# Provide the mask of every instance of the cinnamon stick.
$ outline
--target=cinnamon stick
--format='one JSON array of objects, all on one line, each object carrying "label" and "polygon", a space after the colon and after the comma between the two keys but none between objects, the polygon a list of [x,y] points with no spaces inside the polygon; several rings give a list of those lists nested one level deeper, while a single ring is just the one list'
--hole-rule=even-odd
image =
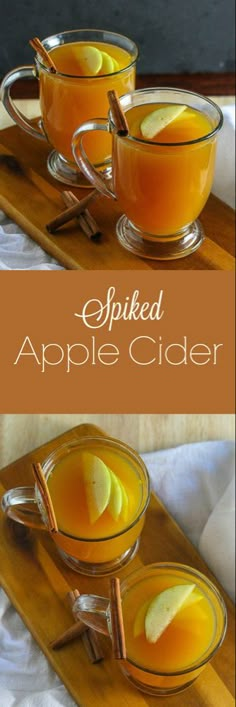
[{"label": "cinnamon stick", "polygon": [[[73,609],[74,604],[76,600],[80,595],[80,592],[76,589],[75,589],[68,592],[67,597],[68,602],[71,609]],[[73,613],[73,616],[76,617],[76,615],[77,614]]]},{"label": "cinnamon stick", "polygon": [[90,661],[93,664],[97,663],[103,660],[104,656],[101,650],[98,637],[95,631],[90,628],[86,628],[88,629],[82,634],[81,638],[86,651]]},{"label": "cinnamon stick", "polygon": [[114,90],[109,90],[107,96],[108,94],[108,99],[110,107],[111,117],[115,128],[115,132],[120,136],[127,136],[129,131],[128,124],[124,113],[121,106],[117,92]]},{"label": "cinnamon stick", "polygon": [[112,640],[113,652],[115,659],[121,660],[126,658],[126,653],[125,636],[123,620],[122,607],[120,589],[120,582],[118,578],[112,577],[110,580],[110,611]]},{"label": "cinnamon stick", "polygon": [[88,204],[89,203],[96,198],[99,194],[97,190],[93,190],[93,191],[75,204],[67,209],[46,225],[46,228],[50,234],[54,232],[63,225],[72,219],[72,218],[77,217],[83,212],[84,212]]},{"label": "cinnamon stick", "polygon": [[58,532],[58,527],[56,518],[51,498],[42,468],[41,463],[32,464],[33,471],[38,489],[42,497],[46,512],[48,520],[49,530],[52,532]]},{"label": "cinnamon stick", "polygon": [[[78,216],[78,221],[81,229],[89,239],[96,239],[101,236],[101,232],[94,218],[90,213],[88,209],[86,209]],[[64,203],[69,207],[80,203],[76,196],[70,191],[63,191],[62,196]]]},{"label": "cinnamon stick", "polygon": [[[85,631],[80,634],[85,649],[87,653],[89,659],[91,663],[96,663],[101,661],[104,657],[103,653],[100,646],[98,636],[94,630],[85,626]],[[70,591],[67,595],[67,597],[70,607],[73,608],[74,603],[77,598],[80,594],[78,590],[76,589]],[[77,618],[76,613],[72,613],[76,621],[76,622],[83,623]]]},{"label": "cinnamon stick", "polygon": [[45,65],[49,68],[52,73],[56,73],[57,71],[56,67],[50,55],[45,48],[41,42],[38,37],[36,37],[30,40],[29,39],[29,43],[32,47],[41,57]]},{"label": "cinnamon stick", "polygon": [[71,626],[58,637],[55,639],[49,644],[52,649],[56,650],[62,647],[80,636],[87,630],[87,626],[81,622],[78,621]]}]

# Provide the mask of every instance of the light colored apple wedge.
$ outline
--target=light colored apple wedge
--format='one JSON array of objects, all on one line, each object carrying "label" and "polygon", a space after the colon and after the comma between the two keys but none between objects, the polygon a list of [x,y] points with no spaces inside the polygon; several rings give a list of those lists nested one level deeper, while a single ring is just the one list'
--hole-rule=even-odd
[{"label": "light colored apple wedge", "polygon": [[196,584],[186,584],[184,585],[175,585],[165,590],[156,596],[151,602],[147,610],[145,618],[145,634],[147,639],[150,643],[154,643],[157,641],[176,615],[195,588]]},{"label": "light colored apple wedge", "polygon": [[129,504],[129,502],[128,495],[124,486],[122,482],[120,480],[120,484],[122,493],[122,506],[121,513],[122,519],[126,522],[128,518]]},{"label": "light colored apple wedge", "polygon": [[162,108],[155,110],[147,115],[143,120],[140,125],[140,129],[141,133],[144,138],[151,139],[154,137],[178,117],[182,114],[186,107],[185,105],[169,105]]},{"label": "light colored apple wedge", "polygon": [[195,588],[187,598],[184,602],[181,608],[184,609],[193,605],[197,603],[203,599],[203,595],[199,589]]},{"label": "light colored apple wedge", "polygon": [[87,46],[81,47],[77,53],[77,58],[83,73],[85,76],[96,75],[100,70],[102,66],[103,59],[102,57],[102,53],[95,47],[89,45]]},{"label": "light colored apple wedge", "polygon": [[113,473],[111,469],[109,469],[110,474],[111,478],[111,488],[110,499],[107,508],[112,517],[115,521],[119,518],[122,508],[123,500],[123,496],[120,482],[117,476]]},{"label": "light colored apple wedge", "polygon": [[102,56],[102,63],[101,70],[100,70],[102,74],[109,74],[114,72],[114,62],[112,57],[106,52],[103,51],[101,52]]},{"label": "light colored apple wedge", "polygon": [[105,510],[109,503],[111,491],[111,476],[108,468],[100,458],[88,452],[84,452],[83,457],[83,471],[86,495],[88,507],[90,522],[95,523]]},{"label": "light colored apple wedge", "polygon": [[114,58],[113,57],[114,71],[114,72],[118,72],[120,69],[120,67],[118,61]]}]

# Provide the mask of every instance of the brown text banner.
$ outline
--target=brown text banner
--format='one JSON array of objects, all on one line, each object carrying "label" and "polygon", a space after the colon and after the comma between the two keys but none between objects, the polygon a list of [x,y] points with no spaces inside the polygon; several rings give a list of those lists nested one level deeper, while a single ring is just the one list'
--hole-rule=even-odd
[{"label": "brown text banner", "polygon": [[71,412],[104,413],[230,413],[234,411],[234,274],[224,272],[175,272],[106,271],[82,272],[29,272],[0,273],[0,288],[2,319],[2,338],[0,359],[1,411],[5,413],[67,413]]}]

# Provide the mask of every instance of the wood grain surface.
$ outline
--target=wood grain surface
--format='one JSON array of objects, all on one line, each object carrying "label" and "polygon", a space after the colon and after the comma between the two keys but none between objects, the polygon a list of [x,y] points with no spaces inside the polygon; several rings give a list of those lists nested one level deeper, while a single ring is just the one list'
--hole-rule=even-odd
[{"label": "wood grain surface", "polygon": [[[206,235],[205,240],[199,249],[190,256],[173,261],[158,261],[141,259],[126,251],[118,242],[115,229],[117,220],[121,214],[117,203],[102,196],[89,208],[103,234],[98,242],[89,241],[79,228],[78,221],[74,220],[67,224],[54,235],[49,234],[46,229],[46,224],[58,215],[64,207],[60,192],[66,187],[50,177],[47,171],[46,161],[49,150],[47,144],[30,136],[15,126],[0,131],[0,208],[49,254],[54,257],[67,269],[148,270],[234,270],[234,211],[216,197],[211,195],[201,215],[201,219]],[[86,190],[74,189],[75,195],[82,199]]]},{"label": "wood grain surface", "polygon": [[231,414],[114,414],[96,414],[79,413],[75,414],[34,414],[0,414],[0,468],[9,464],[19,457],[25,455],[34,448],[65,432],[71,428],[86,423],[94,424],[106,430],[107,434],[122,440],[134,448],[138,453],[142,453],[171,448],[181,445],[212,440],[235,440],[235,416]]},{"label": "wood grain surface", "polygon": [[[0,554],[0,582],[30,631],[78,705],[85,707],[118,707],[122,704],[128,707],[144,707],[157,705],[156,699],[137,691],[124,679],[111,655],[111,647],[108,639],[102,637],[105,660],[97,665],[90,665],[80,640],[75,641],[57,652],[50,650],[49,642],[69,627],[72,623],[66,600],[67,591],[76,587],[82,592],[90,592],[108,595],[108,579],[83,577],[78,575],[63,564],[50,538],[45,532],[19,532],[20,525],[5,520],[1,511],[0,518],[1,533]],[[157,561],[174,561],[188,564],[202,571],[218,584],[195,549],[185,537],[158,499],[152,496],[138,554],[131,564],[120,572],[121,578],[142,565]],[[196,681],[188,690],[173,697],[165,697],[165,707],[233,707],[234,671],[234,614],[232,604],[222,590],[228,609],[228,628],[225,640],[220,650]],[[53,449],[60,444],[87,434],[103,434],[101,430],[90,424],[84,424],[69,431],[46,444],[2,470],[0,476],[0,493],[14,486],[32,484],[31,463],[37,461],[42,462]]]}]

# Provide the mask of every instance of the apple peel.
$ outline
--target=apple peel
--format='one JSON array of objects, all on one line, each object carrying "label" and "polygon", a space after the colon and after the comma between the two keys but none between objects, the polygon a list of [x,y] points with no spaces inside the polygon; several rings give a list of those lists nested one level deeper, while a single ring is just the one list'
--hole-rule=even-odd
[{"label": "apple peel", "polygon": [[175,585],[165,590],[156,596],[154,598],[149,605],[145,618],[145,633],[147,641],[154,644],[160,637],[182,607],[195,588],[196,584],[186,584],[184,585]]},{"label": "apple peel", "polygon": [[161,131],[181,115],[187,106],[185,105],[169,105],[153,111],[144,117],[140,125],[140,130],[143,137],[147,139],[152,139]]}]

